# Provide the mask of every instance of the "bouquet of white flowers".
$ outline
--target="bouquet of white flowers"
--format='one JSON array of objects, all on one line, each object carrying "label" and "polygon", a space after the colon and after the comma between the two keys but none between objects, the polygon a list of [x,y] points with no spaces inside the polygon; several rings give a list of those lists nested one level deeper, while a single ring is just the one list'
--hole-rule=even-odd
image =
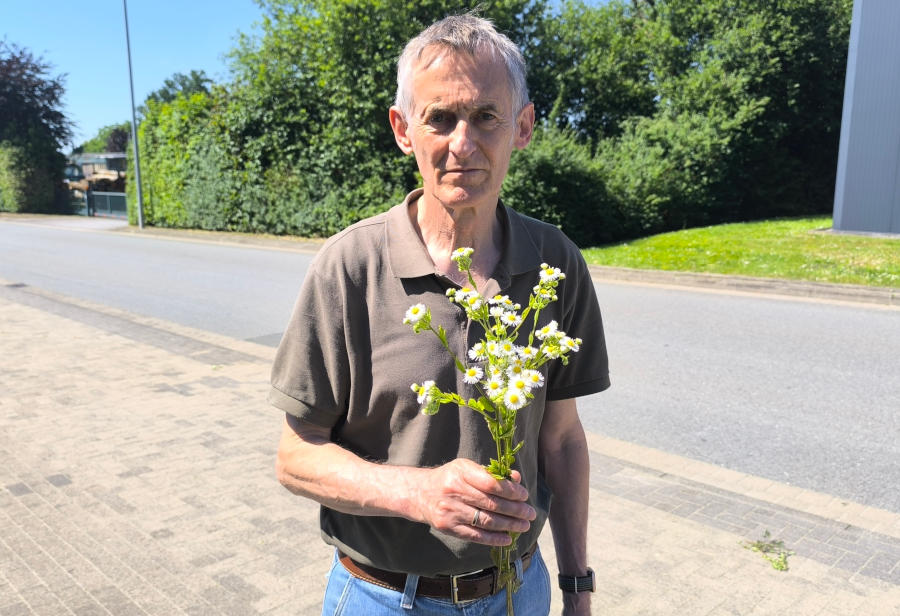
[{"label": "bouquet of white flowers", "polygon": [[[441,391],[432,380],[412,385],[424,414],[436,414],[442,404],[452,404],[470,408],[484,417],[495,443],[497,455],[485,468],[496,479],[508,479],[517,453],[525,442],[514,443],[517,413],[534,398],[533,391],[544,385],[544,377],[540,369],[547,362],[558,359],[567,365],[569,353],[578,351],[582,342],[560,330],[555,320],[538,326],[540,311],[557,299],[556,288],[565,275],[557,268],[542,264],[538,281],[525,309],[503,294],[487,299],[481,296],[471,274],[473,248],[457,248],[452,256],[460,271],[466,273],[471,286],[447,290],[449,301],[461,305],[469,320],[476,322],[484,329],[485,337],[468,350],[468,359],[475,363],[467,366],[450,348],[444,328],[432,326],[430,310],[423,304],[412,305],[406,312],[404,323],[411,325],[415,333],[432,331],[450,353],[466,384],[473,385],[480,395],[476,398],[465,399],[457,393]],[[511,533],[511,545],[492,548],[492,558],[499,571],[499,586],[507,589],[507,613],[513,615],[512,596],[519,585],[512,562],[518,534]],[[518,344],[521,329],[527,318],[534,314],[526,344]]]}]

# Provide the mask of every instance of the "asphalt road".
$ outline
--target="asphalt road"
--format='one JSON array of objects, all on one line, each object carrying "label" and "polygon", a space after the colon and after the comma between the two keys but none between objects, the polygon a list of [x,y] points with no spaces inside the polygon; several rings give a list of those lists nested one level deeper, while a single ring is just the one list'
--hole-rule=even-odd
[{"label": "asphalt road", "polygon": [[[593,432],[900,513],[900,309],[644,285],[597,283],[609,348],[613,388],[579,402],[585,427]],[[0,278],[235,337],[276,345],[312,255],[297,252],[149,237],[102,231],[103,222],[79,220],[25,224],[0,217]]]}]

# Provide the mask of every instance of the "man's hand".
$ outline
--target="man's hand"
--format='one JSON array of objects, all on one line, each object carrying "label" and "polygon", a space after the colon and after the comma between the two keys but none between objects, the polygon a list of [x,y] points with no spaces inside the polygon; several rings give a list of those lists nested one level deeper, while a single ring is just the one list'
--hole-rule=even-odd
[{"label": "man's hand", "polygon": [[442,466],[431,469],[421,469],[421,475],[414,480],[420,485],[415,505],[422,520],[440,532],[469,541],[494,546],[508,545],[511,541],[508,532],[522,533],[530,529],[530,522],[536,518],[536,511],[525,502],[529,496],[527,490],[520,485],[521,478],[515,470],[511,480],[496,480],[480,465],[468,459],[456,459]]}]

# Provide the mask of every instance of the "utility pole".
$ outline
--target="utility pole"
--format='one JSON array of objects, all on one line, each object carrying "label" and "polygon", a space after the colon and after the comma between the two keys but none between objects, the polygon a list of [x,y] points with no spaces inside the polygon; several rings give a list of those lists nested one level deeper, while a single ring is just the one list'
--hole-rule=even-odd
[{"label": "utility pole", "polygon": [[143,228],[143,205],[140,171],[139,152],[136,119],[132,70],[132,65],[130,47],[130,41],[127,11],[127,0],[123,0],[123,4],[125,27],[131,98],[131,105],[132,121],[131,126],[133,151],[135,166],[135,175],[137,202],[138,218],[138,224],[139,228]]}]

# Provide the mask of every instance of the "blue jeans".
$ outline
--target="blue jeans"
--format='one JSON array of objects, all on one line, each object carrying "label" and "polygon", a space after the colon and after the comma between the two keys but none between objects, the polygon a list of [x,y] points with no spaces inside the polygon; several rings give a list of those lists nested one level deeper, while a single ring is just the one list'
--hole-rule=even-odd
[{"label": "blue jeans", "polygon": [[[405,593],[384,588],[354,577],[340,564],[336,554],[328,578],[322,612],[322,616],[506,616],[506,589],[495,595],[454,605],[450,600],[414,596],[412,592]],[[550,578],[545,564],[537,548],[525,573],[523,583],[514,596],[514,607],[516,616],[546,616],[550,609]]]}]

